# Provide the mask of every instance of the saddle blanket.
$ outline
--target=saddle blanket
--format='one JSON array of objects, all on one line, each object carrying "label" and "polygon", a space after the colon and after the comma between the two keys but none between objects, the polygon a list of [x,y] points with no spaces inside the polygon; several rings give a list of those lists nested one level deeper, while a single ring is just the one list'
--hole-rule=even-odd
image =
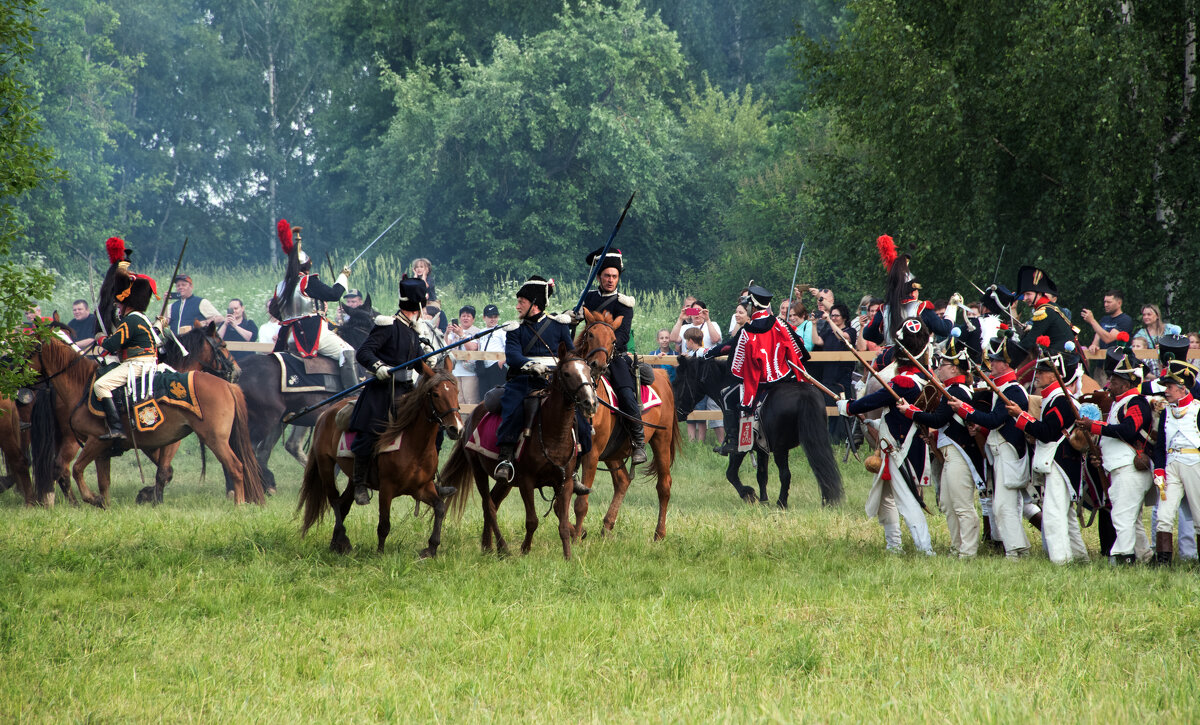
[{"label": "saddle blanket", "polygon": [[[466,443],[465,447],[493,460],[499,460],[498,445],[498,431],[502,417],[499,413],[486,412],[477,425]],[[515,453],[515,462],[520,462],[527,437],[523,431],[518,443]]]},{"label": "saddle blanket", "polygon": [[[137,422],[138,430],[143,432],[154,430],[162,421],[162,414],[156,403],[162,403],[185,409],[203,420],[203,415],[194,391],[194,371],[184,373],[176,372],[168,366],[161,365],[159,370],[149,377],[148,381],[139,380],[131,389],[140,396],[132,399],[130,403],[133,408],[132,418]],[[100,402],[90,384],[87,405],[90,413],[103,417],[104,413]],[[125,389],[114,391],[114,399],[120,411],[126,408],[124,390],[130,389],[128,385]],[[108,369],[103,368],[98,370],[91,383]]]},{"label": "saddle blanket", "polygon": [[[301,358],[289,353],[276,352],[272,354],[279,360],[281,373],[280,390],[285,393],[320,392],[337,392],[341,390],[340,380],[337,363],[333,360],[325,357]],[[347,364],[353,364],[352,360]]]},{"label": "saddle blanket", "polygon": [[[654,389],[648,384],[644,384],[640,387],[641,395],[641,403],[643,411],[656,407],[662,404],[662,399]],[[609,401],[615,401],[615,392],[606,376],[601,376],[601,380]]]},{"label": "saddle blanket", "polygon": [[[343,432],[340,437],[338,442],[336,454],[336,458],[353,458],[351,447],[358,433],[350,432]],[[384,447],[376,449],[376,454],[392,452],[400,450],[403,435],[402,433]]]}]

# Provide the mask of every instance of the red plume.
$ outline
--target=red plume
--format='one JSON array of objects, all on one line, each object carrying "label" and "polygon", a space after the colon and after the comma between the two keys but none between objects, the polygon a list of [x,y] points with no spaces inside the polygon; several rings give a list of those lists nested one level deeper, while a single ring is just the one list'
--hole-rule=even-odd
[{"label": "red plume", "polygon": [[113,236],[107,239],[105,244],[110,264],[114,264],[123,260],[125,256],[124,241],[122,238]]},{"label": "red plume", "polygon": [[885,269],[890,270],[892,265],[896,260],[898,256],[893,238],[886,234],[877,237],[877,247]]},{"label": "red plume", "polygon": [[294,247],[292,230],[286,219],[280,219],[277,225],[277,234],[284,253],[290,255]]},{"label": "red plume", "polygon": [[1043,335],[1036,338],[1036,344],[1041,347],[1048,347],[1050,344],[1050,337]]},{"label": "red plume", "polygon": [[1128,333],[1124,331],[1120,331],[1117,335],[1117,341],[1122,343],[1129,342],[1130,338]]},{"label": "red plume", "polygon": [[1006,330],[1010,329],[1008,325],[1005,323],[1000,323],[999,328],[1001,330]]}]

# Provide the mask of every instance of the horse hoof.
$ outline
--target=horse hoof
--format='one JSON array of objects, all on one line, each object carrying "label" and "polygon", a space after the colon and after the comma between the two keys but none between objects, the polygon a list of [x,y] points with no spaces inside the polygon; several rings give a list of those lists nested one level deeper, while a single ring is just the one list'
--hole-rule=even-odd
[{"label": "horse hoof", "polygon": [[579,539],[581,540],[585,540],[587,538],[588,532],[586,528],[582,528],[580,531],[579,535]]},{"label": "horse hoof", "polygon": [[342,540],[336,540],[332,541],[330,547],[331,551],[340,554],[347,554],[352,550],[352,546],[347,538]]},{"label": "horse hoof", "polygon": [[423,559],[436,558],[436,550],[430,547],[427,547],[419,552],[419,557]]},{"label": "horse hoof", "polygon": [[150,487],[146,487],[139,490],[135,498],[135,502],[138,504],[144,504],[152,501],[152,490]]},{"label": "horse hoof", "polygon": [[777,503],[777,507],[782,510],[788,510],[788,504],[786,500],[778,500]]},{"label": "horse hoof", "polygon": [[276,486],[270,486],[264,487],[263,491],[266,496],[274,496],[277,491]]}]

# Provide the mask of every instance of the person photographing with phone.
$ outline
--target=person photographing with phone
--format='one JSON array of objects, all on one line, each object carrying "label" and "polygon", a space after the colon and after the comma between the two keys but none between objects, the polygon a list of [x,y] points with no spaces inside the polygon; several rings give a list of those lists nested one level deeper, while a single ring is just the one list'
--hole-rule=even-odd
[{"label": "person photographing with phone", "polygon": [[[258,327],[252,320],[245,318],[243,302],[237,298],[232,298],[229,302],[225,316],[222,320],[218,331],[221,338],[228,342],[250,342],[257,339]],[[249,351],[235,351],[231,353],[235,360],[239,361],[256,353]]]}]

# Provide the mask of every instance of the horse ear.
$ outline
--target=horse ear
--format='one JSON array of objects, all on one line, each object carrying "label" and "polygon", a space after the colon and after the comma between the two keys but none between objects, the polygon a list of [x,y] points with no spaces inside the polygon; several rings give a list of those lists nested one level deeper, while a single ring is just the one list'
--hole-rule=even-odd
[{"label": "horse ear", "polygon": [[572,353],[572,349],[568,347],[566,341],[561,341],[558,346],[557,355],[560,361],[564,360]]},{"label": "horse ear", "polygon": [[585,307],[582,310],[585,320],[589,322],[594,322],[596,317],[594,313]]},{"label": "horse ear", "polygon": [[52,312],[52,318],[55,323],[61,323],[60,315],[57,309]]},{"label": "horse ear", "polygon": [[433,369],[429,365],[427,360],[421,362],[421,376],[427,379],[433,377],[435,373]]},{"label": "horse ear", "polygon": [[616,317],[614,320],[613,318],[611,323],[614,328],[620,328],[623,321],[623,315]]},{"label": "horse ear", "polygon": [[218,326],[214,324],[210,324],[205,327],[205,334],[211,337],[218,338]]},{"label": "horse ear", "polygon": [[452,372],[455,365],[455,361],[450,355],[446,355],[442,365],[443,369],[447,372]]}]

